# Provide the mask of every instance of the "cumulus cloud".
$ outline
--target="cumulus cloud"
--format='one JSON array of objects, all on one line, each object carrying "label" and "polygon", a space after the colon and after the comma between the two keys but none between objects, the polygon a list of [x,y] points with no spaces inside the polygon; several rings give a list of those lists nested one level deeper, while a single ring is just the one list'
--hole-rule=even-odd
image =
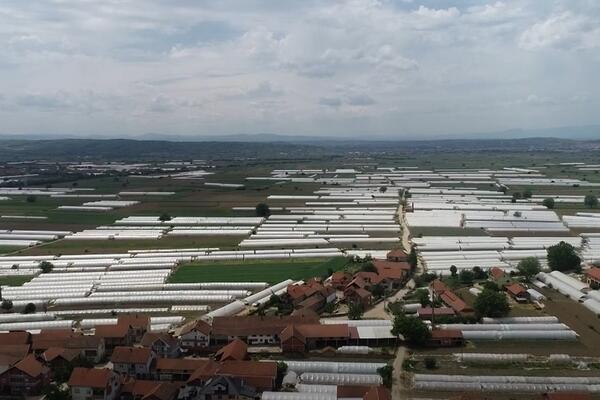
[{"label": "cumulus cloud", "polygon": [[600,7],[594,2],[518,0],[510,1],[480,0],[460,1],[372,0],[277,2],[231,0],[216,2],[174,2],[166,0],[25,2],[18,0],[4,0],[0,5],[0,115],[3,131],[31,133],[50,131],[68,134],[117,131],[122,135],[152,132],[210,134],[263,132],[322,135],[374,132],[399,137],[403,135],[535,127],[540,124],[570,125],[596,122],[600,84],[596,74],[600,67]]}]

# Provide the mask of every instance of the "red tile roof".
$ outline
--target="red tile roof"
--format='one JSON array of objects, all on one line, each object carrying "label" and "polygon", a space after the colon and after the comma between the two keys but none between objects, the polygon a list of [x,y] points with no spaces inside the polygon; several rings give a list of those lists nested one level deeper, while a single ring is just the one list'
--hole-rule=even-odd
[{"label": "red tile roof", "polygon": [[300,334],[306,338],[349,338],[351,334],[349,326],[346,324],[333,324],[329,325],[313,324],[307,325],[297,325],[296,328],[300,333]]},{"label": "red tile roof", "polygon": [[393,249],[387,253],[386,257],[390,258],[394,258],[407,259],[408,255],[401,249],[400,249],[396,248],[398,249]]},{"label": "red tile roof", "polygon": [[492,267],[489,271],[490,275],[495,279],[500,279],[504,277],[505,275],[505,273],[503,269],[498,267]]},{"label": "red tile roof", "polygon": [[304,323],[310,323],[317,322],[319,318],[314,318],[303,316],[245,316],[243,317],[217,317],[213,318],[212,327],[212,333],[216,335],[233,336],[246,336],[251,334],[278,335],[285,327],[291,323],[297,324]]},{"label": "red tile roof", "polygon": [[306,339],[303,334],[299,331],[295,325],[291,324],[290,324],[281,332],[280,336],[281,342],[285,342],[290,339],[292,338],[296,338],[298,340],[302,343],[306,343]]},{"label": "red tile roof", "polygon": [[459,313],[472,311],[472,308],[469,306],[453,292],[449,291],[445,291],[439,295],[442,301],[453,309],[454,311]]},{"label": "red tile roof", "polygon": [[0,333],[0,344],[5,345],[19,345],[26,344],[30,343],[30,335],[28,332],[20,331],[10,332]]},{"label": "red tile roof", "polygon": [[377,387],[373,387],[363,396],[363,400],[391,400],[391,395],[388,389],[382,386],[375,386]]},{"label": "red tile roof", "polygon": [[130,347],[121,346],[117,346],[114,350],[111,357],[111,362],[115,363],[138,364],[146,364],[151,357],[152,353],[150,349],[146,348]]},{"label": "red tile roof", "polygon": [[167,333],[160,333],[146,332],[143,337],[140,344],[145,347],[151,347],[156,341],[161,341],[168,345],[172,347],[177,345],[177,341],[174,337]]},{"label": "red tile roof", "polygon": [[42,358],[47,362],[51,362],[59,358],[69,362],[74,360],[80,355],[80,351],[76,349],[68,349],[57,347],[53,347],[48,349],[42,354]]},{"label": "red tile roof", "polygon": [[462,331],[458,330],[444,329],[433,329],[431,332],[431,338],[434,339],[462,339],[463,337]]},{"label": "red tile roof", "polygon": [[41,375],[45,375],[49,372],[48,368],[39,361],[36,358],[33,354],[30,354],[14,365],[14,369],[15,368],[30,376],[31,377],[35,378]]},{"label": "red tile roof", "polygon": [[505,286],[505,290],[509,293],[514,296],[519,296],[525,293],[526,289],[521,285],[517,283],[513,283],[513,284]]},{"label": "red tile roof", "polygon": [[197,331],[207,336],[210,335],[212,328],[208,323],[203,320],[198,320],[194,321],[185,325],[181,330],[179,334],[180,335],[184,335],[192,331]]},{"label": "red tile roof", "polygon": [[99,389],[103,389],[107,387],[113,372],[108,369],[85,368],[79,367],[75,367],[68,382],[68,386],[87,387]]},{"label": "red tile roof", "polygon": [[145,328],[149,326],[150,322],[150,316],[143,314],[120,314],[117,319],[117,325],[121,325],[130,326],[134,328]]},{"label": "red tile roof", "polygon": [[202,368],[210,361],[206,359],[178,358],[158,358],[156,364],[156,369],[164,371],[194,371],[198,369]]},{"label": "red tile roof", "polygon": [[117,324],[118,325],[100,325],[95,327],[95,336],[106,338],[125,338],[129,331],[129,326],[122,324],[121,325]]},{"label": "red tile roof", "polygon": [[436,279],[430,283],[430,288],[438,294],[439,294],[445,291],[449,291],[450,290],[448,286],[440,280]]},{"label": "red tile roof", "polygon": [[449,307],[436,307],[434,310],[430,307],[421,307],[417,309],[417,314],[420,316],[424,316],[428,317],[432,316],[435,311],[435,316],[451,316],[455,315],[455,313],[453,309]]},{"label": "red tile roof", "polygon": [[595,280],[600,281],[600,268],[596,267],[591,267],[593,268],[588,269],[585,273],[587,276]]},{"label": "red tile roof", "polygon": [[220,361],[233,360],[244,360],[247,355],[247,350],[248,346],[245,342],[239,339],[234,339],[233,341],[223,347],[215,354],[215,358]]}]

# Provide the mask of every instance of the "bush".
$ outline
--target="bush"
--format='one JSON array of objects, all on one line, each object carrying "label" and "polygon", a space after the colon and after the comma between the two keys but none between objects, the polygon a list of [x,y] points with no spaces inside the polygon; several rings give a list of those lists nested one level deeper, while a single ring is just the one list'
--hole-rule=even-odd
[{"label": "bush", "polygon": [[377,373],[381,376],[383,385],[389,388],[392,386],[393,378],[393,372],[394,368],[390,365],[386,365],[386,366],[378,368]]},{"label": "bush", "polygon": [[398,336],[402,335],[407,343],[414,345],[423,345],[428,341],[431,336],[431,333],[427,325],[423,321],[416,317],[409,317],[402,315],[394,317],[393,326],[391,332],[394,336]]},{"label": "bush", "polygon": [[256,205],[255,210],[257,216],[259,217],[263,217],[265,218],[271,215],[270,209],[268,205],[265,203],[260,203]]},{"label": "bush", "polygon": [[47,261],[42,261],[40,264],[40,268],[43,274],[44,273],[49,273],[53,270],[54,266],[51,262]]},{"label": "bush", "polygon": [[585,205],[590,208],[595,208],[598,204],[598,198],[594,195],[586,195],[584,199],[584,205]]},{"label": "bush", "polygon": [[553,209],[555,205],[555,200],[552,198],[545,198],[542,204],[549,209]]},{"label": "bush", "polygon": [[23,311],[23,314],[31,314],[36,312],[36,305],[33,303],[27,303]]},{"label": "bush", "polygon": [[528,257],[523,259],[519,262],[517,266],[517,270],[520,275],[524,276],[528,282],[531,278],[539,273],[541,269],[541,266],[537,258],[533,257]]},{"label": "bush", "polygon": [[471,284],[474,280],[475,275],[472,271],[468,270],[462,270],[459,274],[459,279],[461,283],[466,284]]},{"label": "bush", "polygon": [[159,218],[160,221],[163,222],[169,221],[173,218],[167,213],[162,213]]},{"label": "bush", "polygon": [[36,201],[37,199],[35,195],[30,195],[26,197],[26,202],[31,203],[37,202]]},{"label": "bush", "polygon": [[432,357],[425,357],[424,362],[425,368],[430,369],[435,369],[437,366],[437,362],[436,358]]},{"label": "bush", "polygon": [[348,319],[353,320],[360,320],[362,317],[364,313],[364,308],[362,304],[358,302],[350,302],[348,306]]},{"label": "bush", "polygon": [[8,299],[3,299],[0,308],[6,311],[8,311],[12,309],[13,307],[13,303],[12,301]]}]

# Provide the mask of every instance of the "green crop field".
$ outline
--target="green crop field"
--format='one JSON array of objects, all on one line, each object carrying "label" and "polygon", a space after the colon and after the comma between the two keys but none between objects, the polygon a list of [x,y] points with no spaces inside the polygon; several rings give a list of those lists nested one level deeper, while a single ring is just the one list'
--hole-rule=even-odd
[{"label": "green crop field", "polygon": [[30,281],[32,278],[32,276],[7,276],[3,277],[0,277],[0,286],[21,286],[25,283]]},{"label": "green crop field", "polygon": [[292,261],[286,260],[271,260],[267,261],[238,263],[232,262],[193,263],[182,266],[171,276],[169,283],[214,282],[231,282],[240,281],[276,283],[289,279],[301,280],[325,275],[331,270],[335,271],[344,269],[348,261],[345,257],[335,257],[328,259],[300,259]]}]

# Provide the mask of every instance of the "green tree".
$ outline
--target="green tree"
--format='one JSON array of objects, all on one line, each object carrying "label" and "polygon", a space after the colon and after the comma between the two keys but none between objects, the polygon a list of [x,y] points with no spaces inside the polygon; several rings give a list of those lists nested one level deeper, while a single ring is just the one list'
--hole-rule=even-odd
[{"label": "green tree", "polygon": [[483,289],[489,290],[497,292],[501,290],[500,289],[498,285],[494,282],[490,281],[485,281],[487,282],[483,282],[482,285]]},{"label": "green tree", "polygon": [[549,197],[544,199],[542,204],[547,208],[549,209],[553,209],[555,205],[555,201],[553,198]]},{"label": "green tree", "polygon": [[42,261],[39,266],[43,274],[44,273],[49,273],[53,270],[54,266],[51,262],[47,261]]},{"label": "green tree", "polygon": [[526,189],[523,193],[523,198],[526,199],[530,199],[532,196],[532,191],[530,189]]},{"label": "green tree", "polygon": [[474,309],[476,314],[479,318],[484,317],[493,317],[495,318],[504,317],[509,314],[510,309],[505,293],[493,291],[485,288],[476,298],[474,305]]},{"label": "green tree", "polygon": [[13,307],[13,303],[11,300],[7,299],[3,299],[1,304],[0,307],[2,309],[6,311],[8,311],[12,309]]},{"label": "green tree", "polygon": [[46,400],[70,400],[71,398],[70,390],[68,387],[54,383],[52,383],[45,387],[42,391],[45,396]]},{"label": "green tree", "polygon": [[520,275],[524,276],[527,281],[530,281],[532,277],[533,277],[539,273],[541,269],[541,266],[537,258],[533,257],[528,257],[523,259],[519,262],[517,266],[517,270]]},{"label": "green tree", "polygon": [[575,251],[575,248],[570,244],[562,241],[559,243],[547,248],[547,259],[549,267],[553,270],[561,271],[574,270],[579,271],[581,268],[581,260]]},{"label": "green tree", "polygon": [[381,193],[385,193],[387,191],[387,187],[385,186],[381,186],[379,189],[379,190]]},{"label": "green tree", "polygon": [[391,332],[395,336],[403,336],[407,343],[418,346],[423,345],[428,341],[431,336],[431,332],[425,323],[417,317],[410,317],[403,315],[399,315],[394,318],[393,326]]},{"label": "green tree", "polygon": [[416,291],[416,296],[418,300],[422,307],[426,307],[432,304],[430,299],[429,292],[427,289],[420,289]]},{"label": "green tree", "polygon": [[454,265],[453,264],[450,268],[451,275],[452,277],[456,277],[457,273],[457,267]]},{"label": "green tree", "polygon": [[474,279],[480,280],[487,279],[488,275],[486,271],[484,271],[481,267],[477,266],[474,266],[472,270],[474,275]]},{"label": "green tree", "polygon": [[459,275],[459,279],[461,283],[466,284],[471,284],[474,280],[474,275],[473,271],[464,269],[460,271]]},{"label": "green tree", "polygon": [[278,388],[281,387],[283,379],[287,373],[288,369],[288,365],[284,362],[282,361],[278,361],[276,365],[276,371],[277,369],[276,376],[276,385]]},{"label": "green tree", "polygon": [[36,202],[37,199],[35,195],[30,195],[26,197],[26,202],[28,203],[32,203]]},{"label": "green tree", "polygon": [[389,365],[384,366],[377,369],[377,373],[381,376],[383,385],[389,388],[391,388],[393,381],[393,370],[394,370],[393,366]]},{"label": "green tree", "polygon": [[166,222],[171,220],[173,218],[167,213],[163,213],[159,216],[159,220],[162,222]]},{"label": "green tree", "polygon": [[271,212],[269,206],[265,203],[260,203],[256,205],[255,211],[257,216],[259,217],[263,217],[265,218],[270,216]]},{"label": "green tree", "polygon": [[413,245],[409,254],[407,260],[413,270],[416,269],[418,263],[418,259],[417,254],[416,247]]},{"label": "green tree", "polygon": [[350,302],[348,305],[348,318],[351,320],[361,320],[364,313],[364,308],[362,304],[358,302]]},{"label": "green tree", "polygon": [[435,369],[437,366],[437,361],[435,357],[434,357],[429,356],[424,358],[424,364],[427,369]]},{"label": "green tree", "polygon": [[589,194],[585,196],[584,201],[584,205],[590,208],[594,208],[598,206],[598,198],[594,195]]},{"label": "green tree", "polygon": [[384,297],[385,293],[385,289],[381,284],[377,284],[373,286],[372,285],[371,292],[372,296],[376,298],[380,298]]},{"label": "green tree", "polygon": [[372,261],[368,261],[361,264],[361,271],[366,272],[377,272],[377,269]]},{"label": "green tree", "polygon": [[27,303],[25,307],[24,306],[23,314],[31,314],[36,312],[36,305],[33,303]]}]

